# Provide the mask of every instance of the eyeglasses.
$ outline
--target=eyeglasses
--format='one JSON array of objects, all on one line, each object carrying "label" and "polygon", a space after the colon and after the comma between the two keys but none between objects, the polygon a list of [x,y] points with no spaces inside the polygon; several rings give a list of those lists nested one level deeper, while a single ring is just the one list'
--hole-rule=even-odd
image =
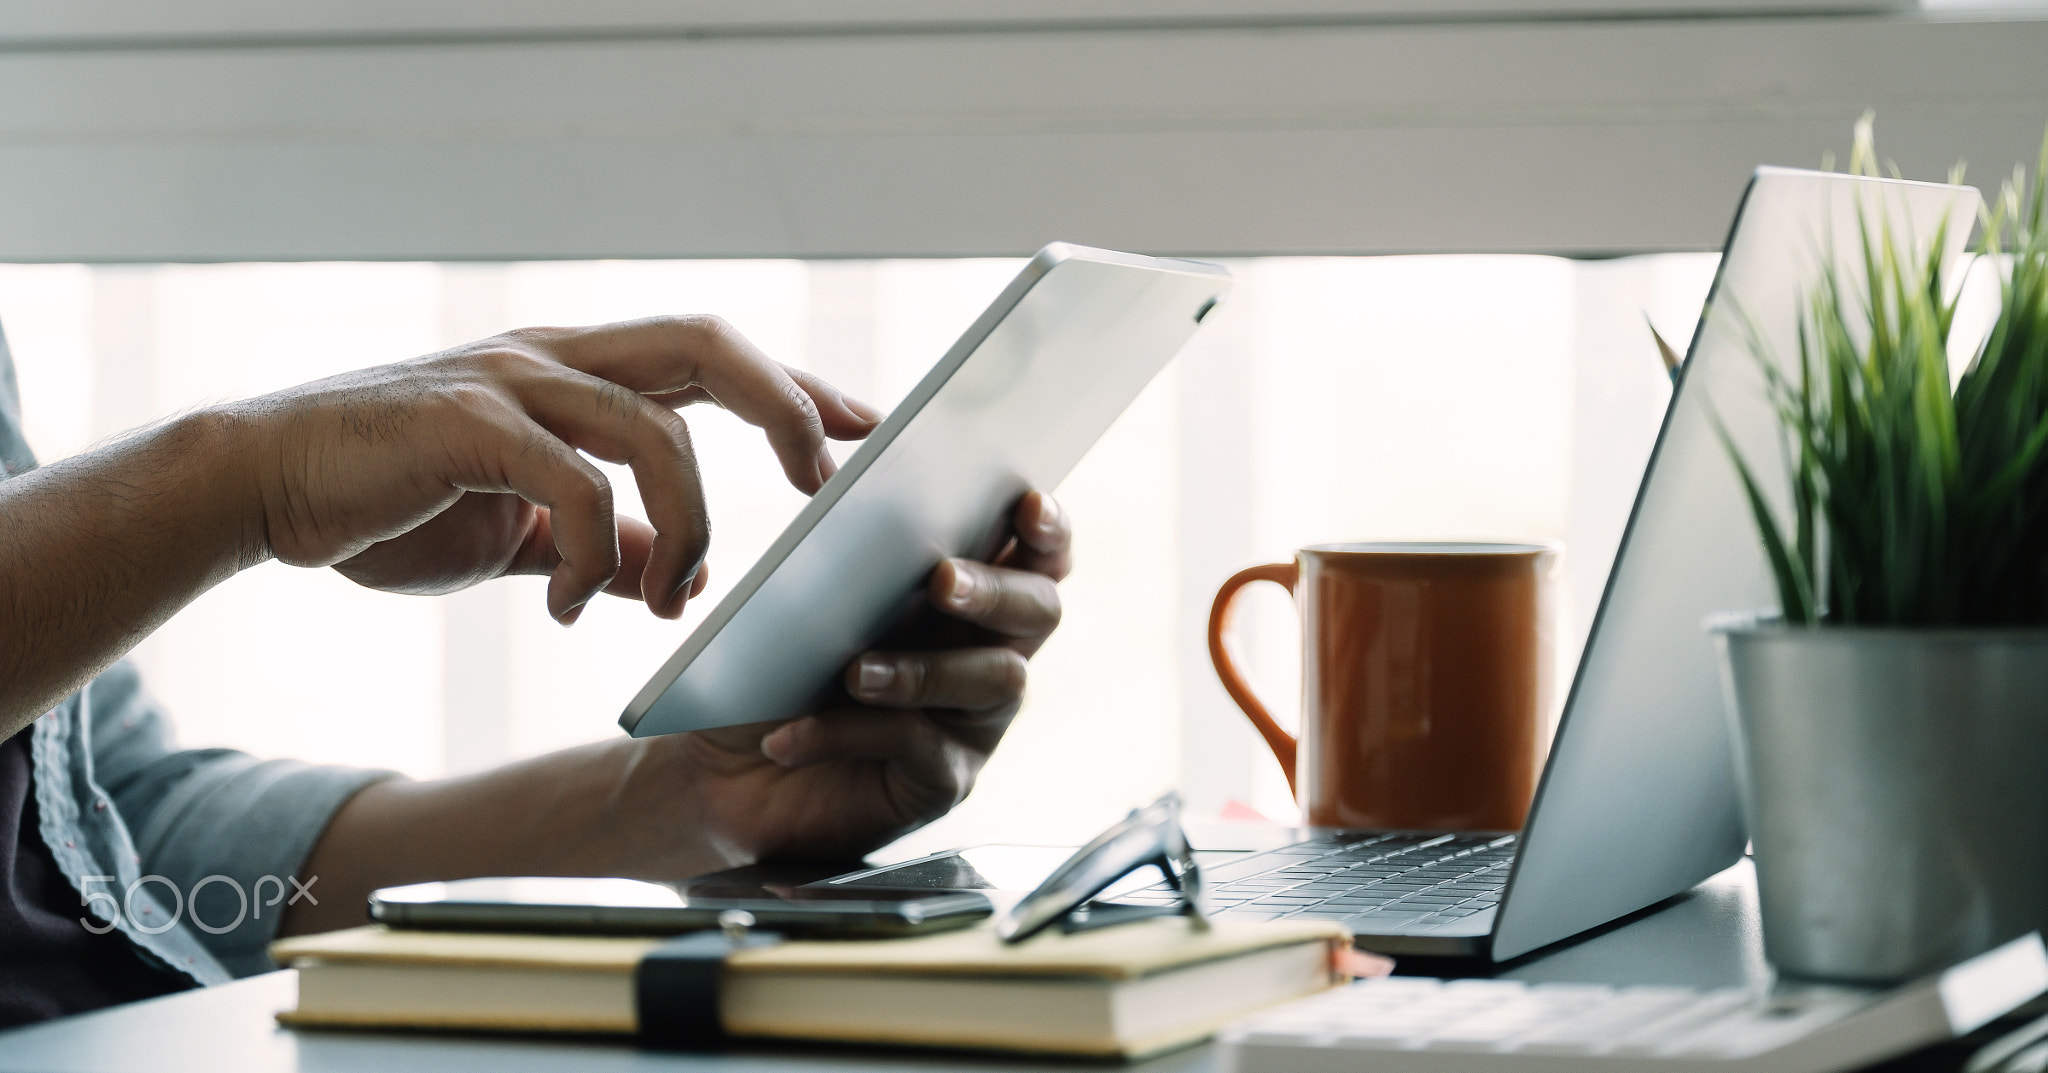
[{"label": "eyeglasses", "polygon": [[[1181,803],[1177,793],[1169,792],[1148,806],[1134,811],[1083,846],[997,923],[996,932],[1005,943],[1019,943],[1060,922],[1068,933],[1174,913],[1185,914],[1196,931],[1206,931],[1211,926],[1201,906],[1202,885],[1199,870],[1180,822]],[[1155,866],[1182,897],[1178,906],[1091,906],[1089,901],[1132,872],[1147,866]]]}]

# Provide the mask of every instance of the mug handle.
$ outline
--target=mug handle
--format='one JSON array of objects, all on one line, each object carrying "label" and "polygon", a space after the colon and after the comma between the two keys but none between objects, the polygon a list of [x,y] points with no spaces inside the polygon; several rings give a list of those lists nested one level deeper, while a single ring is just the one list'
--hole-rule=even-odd
[{"label": "mug handle", "polygon": [[1268,709],[1252,690],[1232,658],[1224,639],[1232,619],[1234,599],[1246,585],[1263,580],[1283,586],[1293,597],[1298,579],[1298,566],[1294,563],[1276,563],[1249,567],[1234,574],[1222,585],[1212,605],[1207,630],[1209,652],[1222,685],[1241,708],[1271,749],[1285,774],[1290,791],[1296,795],[1296,762],[1299,740],[1279,726]]}]

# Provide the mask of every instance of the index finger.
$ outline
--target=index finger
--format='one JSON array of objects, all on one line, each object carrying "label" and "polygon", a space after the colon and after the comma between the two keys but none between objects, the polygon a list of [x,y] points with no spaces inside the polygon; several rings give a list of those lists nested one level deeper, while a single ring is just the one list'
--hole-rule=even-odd
[{"label": "index finger", "polygon": [[637,589],[651,611],[666,618],[680,616],[684,591],[699,570],[710,541],[710,526],[689,432],[681,417],[623,386],[550,364],[550,377],[516,384],[518,396],[536,421],[565,441],[602,459],[631,466],[655,533]]},{"label": "index finger", "polygon": [[[566,331],[549,340],[550,348],[569,366],[652,397],[683,396],[697,388],[738,417],[764,431],[791,484],[808,494],[816,491],[836,468],[825,448],[827,424],[813,391],[720,318],[705,315],[654,318]],[[833,424],[845,429],[849,419],[863,430],[874,423],[845,404],[845,399],[832,391]]]}]

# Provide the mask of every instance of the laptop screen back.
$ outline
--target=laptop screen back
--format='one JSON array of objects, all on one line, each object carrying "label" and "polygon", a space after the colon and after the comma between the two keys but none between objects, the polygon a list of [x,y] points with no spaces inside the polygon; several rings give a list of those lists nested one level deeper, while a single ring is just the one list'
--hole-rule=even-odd
[{"label": "laptop screen back", "polygon": [[[1924,250],[1951,215],[1948,258],[1960,256],[1980,201],[1974,189],[1768,168],[1757,171],[1740,207],[1716,279],[1618,553],[1558,730],[1495,928],[1491,954],[1497,960],[1513,957],[1670,897],[1736,862],[1745,845],[1715,652],[1701,622],[1712,613],[1776,608],[1759,541],[1729,458],[1710,425],[1709,401],[1767,489],[1779,485],[1779,437],[1740,316],[1749,317],[1780,364],[1796,362],[1799,307],[1832,249],[1841,263],[1857,263],[1857,201],[1886,214],[1903,239]],[[1655,360],[1646,338],[1644,361]]]}]

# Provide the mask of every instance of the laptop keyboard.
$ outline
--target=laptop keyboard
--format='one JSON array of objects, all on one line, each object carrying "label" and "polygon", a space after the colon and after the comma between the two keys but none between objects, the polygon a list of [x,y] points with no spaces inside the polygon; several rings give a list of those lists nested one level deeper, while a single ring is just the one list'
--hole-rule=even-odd
[{"label": "laptop keyboard", "polygon": [[[1210,909],[1231,914],[1349,921],[1367,913],[1401,913],[1404,924],[1453,920],[1493,908],[1500,899],[1516,849],[1516,836],[1357,834],[1333,840],[1301,843],[1218,868],[1206,889]],[[1164,882],[1111,896],[1116,903],[1168,906],[1178,899],[1177,893]]]}]

